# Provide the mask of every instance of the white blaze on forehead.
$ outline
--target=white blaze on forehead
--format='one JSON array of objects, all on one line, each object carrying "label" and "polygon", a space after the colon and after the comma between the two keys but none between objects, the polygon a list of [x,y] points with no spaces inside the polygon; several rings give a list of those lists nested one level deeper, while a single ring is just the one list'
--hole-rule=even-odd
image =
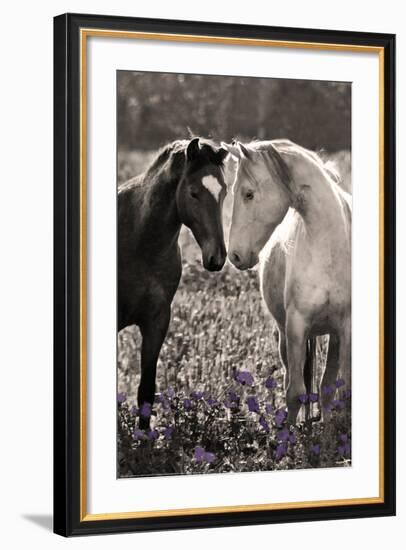
[{"label": "white blaze on forehead", "polygon": [[219,195],[222,188],[222,187],[218,179],[211,175],[209,175],[202,178],[202,183],[205,188],[212,194],[216,201],[218,201]]}]

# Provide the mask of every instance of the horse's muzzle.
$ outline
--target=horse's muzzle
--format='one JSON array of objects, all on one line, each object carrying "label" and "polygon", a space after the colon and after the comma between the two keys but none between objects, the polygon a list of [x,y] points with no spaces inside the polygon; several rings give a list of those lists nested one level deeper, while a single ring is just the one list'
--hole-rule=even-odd
[{"label": "horse's muzzle", "polygon": [[214,253],[203,254],[203,265],[206,270],[211,271],[219,271],[223,268],[226,258],[226,250],[219,250]]},{"label": "horse's muzzle", "polygon": [[249,269],[253,267],[258,263],[258,259],[257,255],[251,252],[246,259],[241,253],[234,249],[229,251],[228,256],[230,261],[236,268],[240,270],[244,270]]}]

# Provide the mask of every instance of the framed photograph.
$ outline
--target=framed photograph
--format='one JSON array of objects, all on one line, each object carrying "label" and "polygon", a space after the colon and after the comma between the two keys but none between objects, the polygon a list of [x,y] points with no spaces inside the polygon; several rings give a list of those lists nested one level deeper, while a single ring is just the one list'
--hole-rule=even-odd
[{"label": "framed photograph", "polygon": [[54,19],[54,273],[54,531],[64,536],[150,530],[207,527],[394,515],[395,501],[395,35],[68,14]]}]

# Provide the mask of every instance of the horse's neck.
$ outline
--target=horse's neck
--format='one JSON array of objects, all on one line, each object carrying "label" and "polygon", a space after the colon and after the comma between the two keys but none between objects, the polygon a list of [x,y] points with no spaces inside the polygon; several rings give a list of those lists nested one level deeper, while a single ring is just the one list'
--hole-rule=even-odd
[{"label": "horse's neck", "polygon": [[159,249],[162,253],[166,250],[170,250],[177,242],[181,226],[181,222],[178,213],[176,201],[176,190],[180,178],[169,179],[165,173],[161,173],[151,179],[147,184],[147,189],[145,195],[143,214],[143,225],[148,231],[147,239],[151,250]]},{"label": "horse's neck", "polygon": [[311,164],[309,165],[300,164],[295,166],[291,166],[292,178],[295,183],[292,189],[293,201],[292,205],[300,214],[304,222],[308,236],[314,241],[321,241],[326,242],[326,238],[330,235],[333,240],[340,234],[347,232],[347,227],[342,205],[342,199],[339,188],[329,178],[320,167]]},{"label": "horse's neck", "polygon": [[309,233],[313,237],[317,237],[323,232],[327,232],[333,236],[345,229],[345,220],[343,216],[339,194],[335,189],[329,186],[323,186],[319,190],[316,185],[307,190],[307,194],[308,198],[304,207],[301,213]]}]

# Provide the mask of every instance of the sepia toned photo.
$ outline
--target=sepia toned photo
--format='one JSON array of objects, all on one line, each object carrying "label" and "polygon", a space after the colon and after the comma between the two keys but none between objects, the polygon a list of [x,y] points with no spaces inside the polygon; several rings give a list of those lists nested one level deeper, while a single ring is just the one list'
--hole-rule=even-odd
[{"label": "sepia toned photo", "polygon": [[351,83],[341,82],[125,71],[117,71],[117,477],[250,472],[351,466]]}]

